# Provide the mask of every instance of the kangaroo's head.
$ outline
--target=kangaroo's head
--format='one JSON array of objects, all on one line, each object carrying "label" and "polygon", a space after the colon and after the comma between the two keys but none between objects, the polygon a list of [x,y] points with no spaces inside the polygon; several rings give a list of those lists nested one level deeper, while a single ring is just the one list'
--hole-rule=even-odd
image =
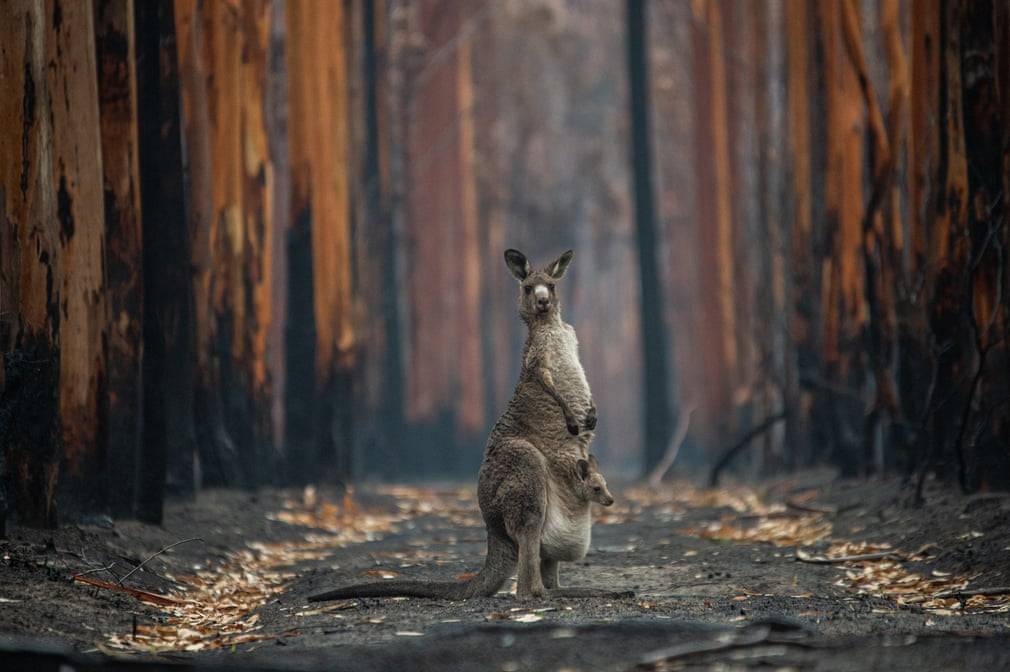
[{"label": "kangaroo's head", "polygon": [[525,255],[514,249],[507,249],[505,253],[505,260],[510,270],[520,283],[519,304],[520,316],[528,323],[558,315],[560,308],[560,296],[555,282],[561,279],[573,257],[571,250],[565,252],[541,270],[534,271]]},{"label": "kangaroo's head", "polygon": [[594,502],[606,507],[611,506],[615,501],[607,486],[605,479],[599,470],[595,456],[589,454],[588,459],[579,459],[577,463],[578,475],[581,482],[583,496],[587,501]]}]

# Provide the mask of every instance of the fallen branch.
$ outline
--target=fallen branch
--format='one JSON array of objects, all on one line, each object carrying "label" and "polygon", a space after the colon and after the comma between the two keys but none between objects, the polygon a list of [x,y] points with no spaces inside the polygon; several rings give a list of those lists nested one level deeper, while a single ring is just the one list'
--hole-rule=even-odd
[{"label": "fallen branch", "polygon": [[682,408],[675,431],[668,445],[666,452],[663,457],[648,476],[648,483],[651,488],[659,488],[663,477],[672,466],[687,435],[691,416],[695,409],[694,404]]},{"label": "fallen branch", "polygon": [[132,596],[139,600],[160,606],[175,606],[184,604],[185,603],[181,600],[141,590],[118,585],[86,576],[80,575],[75,575],[72,580],[96,587],[127,594]]},{"label": "fallen branch", "polygon": [[965,590],[961,590],[949,591],[933,594],[931,598],[967,597],[980,596],[989,597],[1010,595],[1010,586],[995,587]]},{"label": "fallen branch", "polygon": [[888,559],[895,559],[899,560],[903,559],[902,555],[895,551],[886,551],[852,555],[832,557],[824,556],[813,556],[798,548],[795,552],[795,557],[797,561],[813,564],[838,564],[848,562],[866,561]]},{"label": "fallen branch", "polygon": [[709,482],[711,487],[717,487],[720,473],[728,466],[737,455],[741,452],[756,438],[770,429],[776,424],[788,417],[788,411],[783,411],[777,414],[770,416],[749,431],[724,453],[713,468],[710,475]]},{"label": "fallen branch", "polygon": [[202,538],[195,537],[193,538],[185,539],[168,545],[151,555],[130,571],[119,580],[120,585],[130,576],[139,570],[151,560],[165,552],[179,545],[194,541],[204,542]]}]

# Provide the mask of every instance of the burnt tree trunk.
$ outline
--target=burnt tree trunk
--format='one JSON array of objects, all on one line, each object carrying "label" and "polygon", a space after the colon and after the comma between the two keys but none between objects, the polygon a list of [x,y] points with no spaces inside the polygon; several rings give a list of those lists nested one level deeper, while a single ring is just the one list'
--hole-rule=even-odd
[{"label": "burnt tree trunk", "polygon": [[345,49],[345,19],[343,6],[318,3],[290,3],[287,12],[288,31],[301,37],[288,44],[292,232],[289,241],[290,268],[287,341],[288,347],[286,402],[293,472],[300,479],[319,476],[344,481],[350,475],[350,386],[356,339],[351,315],[350,212],[348,185],[347,60]]},{"label": "burnt tree trunk", "polygon": [[[11,506],[21,524],[52,527],[56,524],[55,488],[59,472],[57,393],[59,362],[58,340],[60,324],[59,289],[56,281],[59,261],[59,225],[51,171],[52,131],[46,75],[45,35],[46,25],[44,3],[39,0],[21,0],[0,4],[0,24],[5,25],[5,47],[0,50],[0,76],[6,84],[6,94],[0,97],[0,319],[0,350],[3,360],[0,369],[0,515],[0,528]],[[10,504],[3,494],[9,488]]]},{"label": "burnt tree trunk", "polygon": [[117,516],[133,516],[136,492],[136,473],[141,444],[143,284],[142,269],[142,233],[140,200],[133,0],[96,0],[94,8],[95,18],[99,99],[100,104],[105,217],[107,233],[106,250],[107,297],[110,317],[108,343],[108,479],[111,484],[109,501],[111,513]]},{"label": "burnt tree trunk", "polygon": [[644,466],[648,471],[664,456],[671,430],[670,370],[668,366],[668,338],[663,313],[659,308],[664,301],[657,257],[658,248],[654,206],[649,87],[648,47],[645,26],[646,4],[644,0],[627,0],[627,49],[631,127],[633,186],[640,289],[640,311],[643,360],[642,364],[644,411]]},{"label": "burnt tree trunk", "polygon": [[60,442],[63,455],[59,488],[61,505],[80,514],[106,510],[109,484],[105,454],[105,400],[107,316],[104,259],[105,236],[101,150],[93,20],[91,4],[53,1],[47,8],[46,56],[51,65],[46,69],[53,129],[52,180],[56,190],[60,261],[56,278],[61,303],[59,396]]},{"label": "burnt tree trunk", "polygon": [[193,492],[195,444],[194,411],[194,332],[192,276],[189,269],[192,253],[184,206],[178,76],[173,7],[170,0],[138,3],[136,7],[138,123],[142,208],[146,215],[143,229],[145,318],[144,323],[144,446],[140,463],[138,518],[160,524],[167,475],[173,490],[183,493]]},{"label": "burnt tree trunk", "polygon": [[187,224],[192,254],[195,344],[195,430],[203,484],[211,486],[233,485],[239,482],[239,460],[238,451],[225,423],[220,378],[220,364],[216,349],[216,325],[212,299],[212,279],[215,269],[213,241],[217,225],[214,208],[211,149],[210,105],[207,92],[207,81],[210,75],[204,52],[204,28],[196,0],[177,0],[174,5],[182,112],[182,127]]}]

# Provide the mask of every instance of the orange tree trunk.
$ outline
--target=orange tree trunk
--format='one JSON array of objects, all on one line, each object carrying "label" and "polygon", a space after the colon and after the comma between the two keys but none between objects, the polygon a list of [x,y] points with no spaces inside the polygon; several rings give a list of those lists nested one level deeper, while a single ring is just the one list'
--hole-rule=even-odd
[{"label": "orange tree trunk", "polygon": [[[0,321],[0,482],[0,528],[10,505],[23,525],[50,526],[56,525],[55,488],[59,472],[57,385],[59,370],[58,342],[60,318],[58,278],[59,248],[59,225],[51,172],[52,133],[46,72],[45,38],[47,13],[41,0],[19,0],[0,4],[0,22],[5,28],[5,48],[0,49],[0,77],[5,83],[5,95],[0,96]],[[10,504],[3,491],[10,484]]]},{"label": "orange tree trunk", "polygon": [[258,469],[268,460],[270,435],[265,349],[271,307],[269,291],[272,220],[267,201],[273,173],[268,151],[264,110],[268,29],[267,3],[261,0],[232,6],[220,2],[203,5],[202,17],[205,60],[214,76],[208,80],[213,205],[211,298],[222,398],[227,429],[238,449],[241,484],[253,487],[262,479]]},{"label": "orange tree trunk", "polygon": [[[349,474],[350,439],[345,414],[349,406],[349,385],[354,356],[355,339],[351,311],[351,291],[348,178],[347,81],[343,6],[317,1],[288,4],[288,33],[299,37],[288,41],[289,88],[289,118],[292,230],[289,244],[290,262],[287,394],[288,442],[293,471],[301,477],[320,466],[325,474],[343,479]],[[335,417],[340,419],[341,431],[334,431]]]},{"label": "orange tree trunk", "polygon": [[106,505],[109,484],[105,458],[104,414],[105,346],[107,327],[104,269],[105,238],[101,151],[93,19],[90,3],[51,3],[47,7],[46,52],[48,60],[47,83],[50,93],[53,152],[51,171],[57,200],[57,218],[59,222],[59,264],[55,279],[61,300],[59,401],[60,431],[63,467],[60,479],[61,502],[80,512],[103,510]]},{"label": "orange tree trunk", "polygon": [[218,223],[215,215],[210,112],[208,91],[209,63],[204,52],[205,30],[196,0],[176,0],[174,7],[181,100],[181,117],[187,201],[187,227],[191,242],[194,300],[196,382],[195,387],[195,428],[204,485],[216,486],[235,484],[239,481],[239,460],[235,444],[225,424],[220,379],[220,364],[216,347],[216,324],[211,292],[215,262],[213,242]]},{"label": "orange tree trunk", "polygon": [[[720,1],[709,0],[697,3],[693,24],[695,98],[695,155],[697,187],[696,206],[697,210],[699,258],[697,284],[703,295],[696,342],[700,345],[706,384],[699,419],[716,427],[716,418],[729,417],[737,362],[736,337],[734,327],[732,228],[731,164],[726,96],[726,68],[723,43],[723,19]],[[717,444],[724,436],[713,437]]]}]

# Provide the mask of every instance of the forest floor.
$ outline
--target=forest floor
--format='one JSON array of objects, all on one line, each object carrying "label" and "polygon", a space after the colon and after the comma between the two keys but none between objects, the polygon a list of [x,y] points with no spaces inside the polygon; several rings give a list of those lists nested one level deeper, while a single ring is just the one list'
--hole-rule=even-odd
[{"label": "forest floor", "polygon": [[[634,590],[634,599],[518,601],[510,594],[461,602],[413,599],[371,599],[309,604],[305,597],[335,585],[389,577],[453,579],[480,567],[485,537],[472,487],[373,486],[345,498],[307,491],[204,492],[196,501],[170,504],[163,527],[98,520],[49,532],[16,528],[0,544],[0,664],[32,661],[37,670],[66,660],[78,669],[96,669],[112,657],[159,664],[341,670],[623,670],[779,668],[833,670],[1005,669],[1010,666],[1010,595],[972,596],[962,592],[1010,585],[1010,499],[996,495],[963,497],[929,486],[925,506],[911,506],[909,490],[896,481],[839,481],[810,474],[772,483],[705,490],[677,482],[655,492],[638,486],[619,490],[617,505],[599,512],[590,553],[583,562],[562,566],[562,584]],[[149,560],[139,571],[124,575],[165,546],[196,537]]]}]

